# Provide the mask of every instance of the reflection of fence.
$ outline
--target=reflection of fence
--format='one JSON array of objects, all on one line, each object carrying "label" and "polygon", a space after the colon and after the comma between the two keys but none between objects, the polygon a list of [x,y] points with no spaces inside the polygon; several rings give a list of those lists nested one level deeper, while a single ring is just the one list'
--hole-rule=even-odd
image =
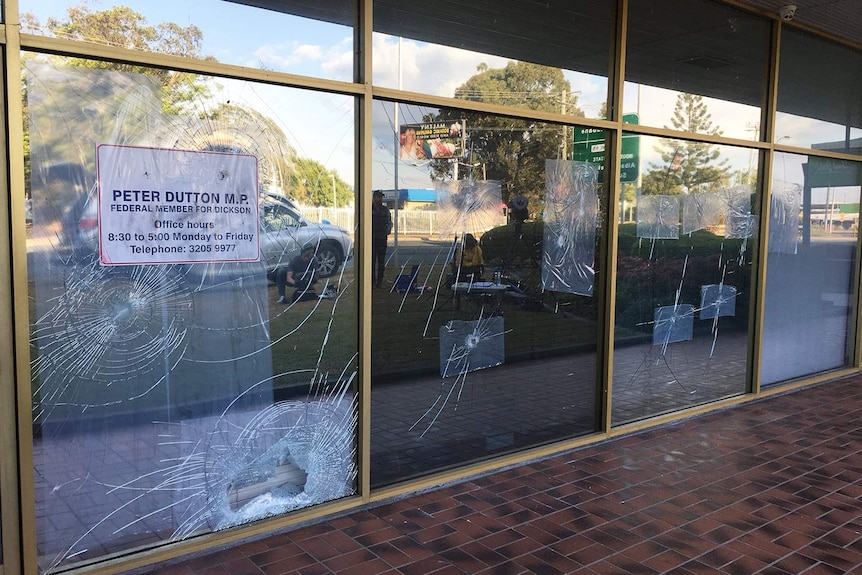
[{"label": "reflection of fence", "polygon": [[853,229],[857,226],[859,219],[859,213],[854,213],[832,212],[830,213],[825,210],[818,210],[812,209],[810,219],[812,226],[817,226],[829,229],[843,229],[848,230]]},{"label": "reflection of fence", "polygon": [[343,208],[320,207],[310,206],[300,206],[300,211],[304,217],[311,221],[318,222],[326,221],[334,225],[336,225],[346,230],[350,233],[353,233],[355,229],[355,215],[353,207]]},{"label": "reflection of fence", "polygon": [[[432,236],[441,232],[437,224],[437,212],[433,210],[398,210],[398,234]],[[324,220],[341,227],[352,233],[355,229],[355,213],[353,208],[340,208],[304,206],[299,209],[308,220],[320,222]],[[499,222],[495,222],[493,226],[504,225],[506,221],[505,216],[501,216]],[[474,233],[480,233],[488,230],[469,230]]]}]

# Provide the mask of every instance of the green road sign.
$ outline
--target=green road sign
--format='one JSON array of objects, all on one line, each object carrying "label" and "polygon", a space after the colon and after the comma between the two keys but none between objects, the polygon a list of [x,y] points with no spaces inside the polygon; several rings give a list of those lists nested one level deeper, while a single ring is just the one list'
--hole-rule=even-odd
[{"label": "green road sign", "polygon": [[[605,140],[605,131],[597,128],[582,127],[574,129],[574,137],[573,152],[575,160],[597,164],[599,184],[603,181]],[[626,183],[638,181],[639,171],[639,136],[623,134],[622,141],[620,175],[620,181]],[[638,114],[624,114],[623,123],[638,124]]]},{"label": "green road sign", "polygon": [[862,180],[862,168],[855,163],[837,159],[809,156],[807,167],[807,183],[810,188],[850,186],[858,186]]}]

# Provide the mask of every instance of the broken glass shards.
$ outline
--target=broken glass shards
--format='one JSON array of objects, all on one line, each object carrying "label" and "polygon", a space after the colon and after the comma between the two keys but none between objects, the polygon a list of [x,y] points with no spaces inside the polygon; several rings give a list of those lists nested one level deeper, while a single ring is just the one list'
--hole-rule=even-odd
[{"label": "broken glass shards", "polygon": [[542,267],[542,285],[545,290],[589,295],[593,293],[595,273],[595,247],[599,216],[598,185],[598,173],[594,164],[583,162],[546,160],[546,196]]},{"label": "broken glass shards", "polygon": [[504,345],[503,316],[493,316],[472,321],[453,320],[440,327],[440,372],[442,377],[458,376],[473,371],[501,365],[505,358]]},{"label": "broken glass shards", "polygon": [[752,190],[746,186],[737,186],[724,189],[718,192],[724,198],[725,212],[725,237],[732,239],[741,239],[752,238],[756,235],[757,225],[757,218],[752,212]]},{"label": "broken glass shards", "polygon": [[34,381],[39,382],[34,392],[43,410],[34,416],[40,421],[44,420],[56,405],[77,406],[81,408],[108,405],[141,396],[151,390],[165,377],[165,373],[181,360],[188,345],[187,332],[195,324],[193,299],[183,277],[171,268],[143,266],[101,267],[94,258],[87,264],[74,267],[66,278],[64,291],[46,313],[35,322],[32,339],[39,352],[33,363]]},{"label": "broken glass shards", "polygon": [[700,319],[711,319],[723,316],[734,316],[737,291],[734,286],[719,284],[701,285],[701,300],[699,316]]},{"label": "broken glass shards", "polygon": [[[354,494],[356,473],[353,434],[357,412],[352,402],[335,403],[323,400],[279,402],[259,412],[231,440],[229,428],[235,430],[237,421],[223,421],[218,437],[222,441],[210,447],[206,470],[206,512],[197,516],[209,515],[213,528],[218,530]],[[193,534],[195,520],[181,526],[176,535]]]},{"label": "broken glass shards", "polygon": [[[312,381],[312,389],[328,387],[303,399],[281,401],[258,410],[241,407],[237,400],[217,418],[211,418],[210,429],[202,427],[203,420],[180,424],[180,436],[164,446],[192,446],[173,459],[160,475],[162,481],[146,490],[152,496],[160,492],[172,493],[174,498],[172,510],[176,527],[171,539],[180,540],[209,529],[220,530],[350,495],[356,492],[355,431],[358,416],[355,395],[351,390],[355,374],[345,372],[336,382]],[[126,487],[140,490],[138,483],[147,480],[143,476]],[[260,384],[268,387],[269,379]]]},{"label": "broken glass shards", "polygon": [[664,345],[677,342],[690,341],[693,337],[693,329],[694,307],[689,304],[678,304],[680,305],[658,307],[654,311],[653,345]]},{"label": "broken glass shards", "polygon": [[778,181],[774,181],[772,187],[768,247],[768,252],[777,253],[796,254],[797,250],[800,207],[801,203],[802,189],[800,185]]},{"label": "broken glass shards", "polygon": [[437,182],[436,187],[437,218],[439,229],[439,237],[445,238],[464,233],[484,232],[500,224],[501,186],[499,181],[477,181],[469,179],[444,182]]},{"label": "broken glass shards", "polygon": [[725,211],[722,199],[717,193],[711,192],[705,192],[703,193],[695,193],[689,194],[683,197],[683,206],[682,229],[684,235],[698,230],[716,226],[720,224]]},{"label": "broken glass shards", "polygon": [[[234,256],[240,245],[209,242],[224,232],[239,235],[221,212],[210,209],[215,186],[231,183],[238,157],[262,156],[257,169],[244,171],[248,203],[239,199],[250,246],[260,231],[254,202],[260,187],[281,187],[285,173],[302,176],[286,137],[280,132],[281,118],[264,116],[273,105],[228,104],[220,86],[163,111],[157,74],[143,75],[79,66],[60,68],[29,61],[26,70],[30,114],[33,222],[44,242],[28,247],[28,276],[31,283],[31,341],[34,424],[33,467],[40,480],[34,488],[34,504],[45,511],[36,519],[34,546],[42,572],[62,570],[165,541],[289,511],[354,493],[356,413],[353,395],[344,390],[341,397],[306,391],[312,369],[337,369],[332,358],[355,353],[354,341],[328,343],[335,329],[353,333],[350,309],[336,311],[337,299],[293,306],[272,306],[278,291],[268,283],[266,265],[255,246],[252,259]],[[112,191],[95,171],[107,167],[94,152],[106,145],[128,149],[169,149],[172,180],[188,200],[172,202],[143,160],[132,170],[122,157],[115,165],[117,175],[152,182],[153,187],[112,187],[133,196],[117,213],[136,213],[137,234],[98,207],[97,183]],[[168,253],[163,242],[187,242],[199,258],[138,258],[108,267],[100,265],[100,228],[115,224],[114,242],[134,245],[134,254]]]},{"label": "broken glass shards", "polygon": [[679,196],[663,195],[642,195],[638,197],[637,210],[637,234],[638,238],[659,239],[679,239]]}]

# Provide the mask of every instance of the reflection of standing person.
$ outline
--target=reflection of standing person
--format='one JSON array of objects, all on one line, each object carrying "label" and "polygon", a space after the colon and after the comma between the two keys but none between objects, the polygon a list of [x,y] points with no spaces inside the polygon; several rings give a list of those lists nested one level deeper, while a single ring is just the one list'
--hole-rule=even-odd
[{"label": "reflection of standing person", "polygon": [[519,193],[508,202],[510,220],[513,225],[515,238],[520,238],[522,226],[525,220],[529,218],[528,205],[528,201],[526,197]]},{"label": "reflection of standing person", "polygon": [[400,159],[429,159],[431,156],[430,149],[426,148],[424,143],[416,137],[416,132],[414,127],[406,127],[402,129],[400,136],[400,150],[399,155]]},{"label": "reflection of standing person", "polygon": [[315,245],[306,243],[302,248],[301,252],[290,261],[287,267],[279,267],[276,271],[276,284],[279,296],[278,303],[286,303],[285,290],[286,286],[295,287],[291,303],[301,300],[318,299],[312,286],[317,280],[316,260],[314,257]]},{"label": "reflection of standing person", "polygon": [[392,221],[390,212],[388,207],[383,204],[383,194],[380,190],[373,191],[372,214],[371,246],[372,256],[371,266],[372,276],[372,285],[381,288],[385,265],[388,237],[392,229]]}]

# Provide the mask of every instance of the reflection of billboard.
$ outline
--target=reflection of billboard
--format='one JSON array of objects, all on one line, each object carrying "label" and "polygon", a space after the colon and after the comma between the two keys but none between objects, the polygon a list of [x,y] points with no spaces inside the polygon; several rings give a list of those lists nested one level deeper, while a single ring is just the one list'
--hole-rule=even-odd
[{"label": "reflection of billboard", "polygon": [[405,124],[400,126],[400,146],[399,157],[403,160],[423,160],[453,158],[463,156],[465,135],[464,134],[464,120],[452,123],[444,122],[418,124]]}]

